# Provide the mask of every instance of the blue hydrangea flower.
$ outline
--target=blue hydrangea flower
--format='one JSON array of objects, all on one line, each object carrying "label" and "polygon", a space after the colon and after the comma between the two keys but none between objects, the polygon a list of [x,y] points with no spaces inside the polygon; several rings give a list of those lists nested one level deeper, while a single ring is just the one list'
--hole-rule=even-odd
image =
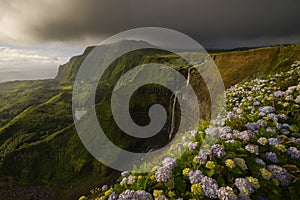
[{"label": "blue hydrangea flower", "polygon": [[286,169],[283,168],[277,165],[270,165],[266,168],[272,173],[273,178],[277,179],[282,186],[288,186],[291,182],[291,176]]},{"label": "blue hydrangea flower", "polygon": [[265,155],[267,161],[270,161],[277,164],[278,162],[279,164],[279,160],[276,153],[272,152],[266,152]]},{"label": "blue hydrangea flower", "polygon": [[200,183],[202,179],[204,176],[200,170],[195,170],[197,171],[190,171],[188,175],[189,177],[190,182],[191,184],[195,184]]},{"label": "blue hydrangea flower", "polygon": [[265,165],[265,163],[262,159],[258,158],[255,158],[256,163],[260,164],[261,165]]}]

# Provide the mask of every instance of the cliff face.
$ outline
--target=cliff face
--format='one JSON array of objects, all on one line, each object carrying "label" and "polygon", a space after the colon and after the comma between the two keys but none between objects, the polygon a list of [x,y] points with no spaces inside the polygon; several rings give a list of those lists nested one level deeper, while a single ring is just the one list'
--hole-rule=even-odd
[{"label": "cliff face", "polygon": [[[74,196],[69,198],[75,198],[77,194],[82,194],[89,188],[96,186],[100,177],[104,181],[112,177],[112,171],[91,157],[81,143],[74,129],[71,106],[73,82],[80,65],[93,47],[88,47],[82,55],[71,58],[69,62],[61,66],[55,80],[49,81],[24,81],[0,84],[0,175],[0,184],[5,185],[45,185],[59,187],[72,185]],[[113,118],[110,109],[109,92],[121,75],[125,72],[138,65],[151,62],[160,63],[169,63],[187,77],[189,67],[177,57],[166,52],[150,49],[146,51],[135,51],[128,54],[126,60],[122,57],[116,60],[106,72],[100,82],[96,93],[96,110],[104,116],[101,122],[110,139],[123,148],[145,151],[147,149],[152,148],[157,140],[161,141],[162,146],[168,139],[166,132],[169,128],[170,117],[166,127],[158,136],[145,141],[137,140],[127,136],[112,122]],[[288,69],[295,60],[300,60],[300,45],[288,45],[275,47],[211,54],[222,75],[226,88],[249,77],[258,75],[262,73],[270,73]],[[135,96],[135,101],[131,102],[132,116],[139,124],[145,124],[149,121],[147,113],[150,105],[159,102],[169,111],[171,110],[170,98],[172,94],[164,88],[155,86],[147,86],[138,90]],[[202,96],[199,105],[202,110],[209,110],[209,96],[200,75],[194,71],[190,69],[190,83],[197,94]],[[132,45],[143,46],[140,41],[126,41],[122,44],[116,44],[125,49],[128,42]],[[88,184],[84,186],[75,184],[84,180]],[[203,117],[207,117],[209,112],[203,112]],[[146,96],[150,100],[146,102],[142,100]],[[180,110],[177,104],[175,110]]]},{"label": "cliff face", "polygon": [[219,69],[222,76],[227,87],[237,83],[247,77],[251,76],[255,74],[264,73],[269,73],[278,71],[285,70],[296,60],[300,60],[300,45],[286,45],[284,46],[279,46],[264,48],[260,48],[252,50],[228,52],[224,53],[211,54],[214,61]]},{"label": "cliff face", "polygon": [[[281,46],[276,46],[272,47],[260,48],[250,50],[214,53],[210,53],[212,58],[219,69],[222,76],[227,87],[239,82],[246,77],[259,73],[269,73],[273,71],[280,70],[284,70],[296,60],[300,60],[300,45],[283,45]],[[82,55],[72,57],[69,62],[59,67],[58,75],[55,79],[62,83],[67,83],[73,81],[81,63],[88,54],[95,47],[88,47]],[[134,41],[132,45],[138,45],[138,42]]]}]

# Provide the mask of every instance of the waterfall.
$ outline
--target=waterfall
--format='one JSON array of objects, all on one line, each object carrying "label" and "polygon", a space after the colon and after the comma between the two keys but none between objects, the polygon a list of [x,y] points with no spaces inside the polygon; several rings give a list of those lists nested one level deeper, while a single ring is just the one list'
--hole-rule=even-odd
[{"label": "waterfall", "polygon": [[[174,93],[174,97],[172,105],[171,121],[171,129],[169,135],[169,140],[170,140],[174,131],[175,127],[175,110],[177,95],[178,91],[175,91]],[[173,94],[170,99],[172,100]]]},{"label": "waterfall", "polygon": [[186,86],[188,86],[190,82],[190,69],[192,68],[188,68],[188,73],[187,77]]},{"label": "waterfall", "polygon": [[[175,127],[175,113],[176,103],[177,95],[180,90],[177,91],[176,90],[172,96],[171,95],[170,101],[171,103],[172,102],[172,107],[171,120],[171,127],[169,135],[169,140],[170,140],[174,131]],[[189,85],[190,81],[190,72],[191,68],[188,68],[188,71],[186,85],[183,87],[187,87]],[[172,100],[173,95],[174,96],[173,101],[173,103]]]}]

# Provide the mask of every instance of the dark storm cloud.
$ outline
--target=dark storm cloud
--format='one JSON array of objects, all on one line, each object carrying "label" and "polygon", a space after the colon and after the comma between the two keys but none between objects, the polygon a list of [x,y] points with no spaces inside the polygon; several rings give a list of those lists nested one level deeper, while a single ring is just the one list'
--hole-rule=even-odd
[{"label": "dark storm cloud", "polygon": [[[204,45],[213,46],[235,46],[242,45],[247,46],[282,43],[300,42],[300,0],[294,0],[192,0],[153,0],[149,1],[137,0],[109,0],[105,1],[91,0],[73,0],[57,1],[45,0],[38,3],[37,1],[28,1],[27,6],[18,15],[23,25],[23,32],[36,40],[43,41],[66,41],[92,37],[103,39],[117,33],[128,29],[147,26],[155,26],[169,28],[182,32],[194,38]],[[11,3],[7,3],[7,12],[18,12],[18,4],[11,6]]]}]

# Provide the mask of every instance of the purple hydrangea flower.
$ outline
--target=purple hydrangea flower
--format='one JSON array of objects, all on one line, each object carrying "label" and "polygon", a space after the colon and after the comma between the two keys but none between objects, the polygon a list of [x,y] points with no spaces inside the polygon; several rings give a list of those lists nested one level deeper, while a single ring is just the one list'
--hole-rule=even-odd
[{"label": "purple hydrangea flower", "polygon": [[128,190],[123,191],[119,196],[118,200],[137,200],[135,199],[144,200],[153,200],[153,199],[150,193],[148,193],[142,190],[134,191],[135,190],[130,190],[126,189]]},{"label": "purple hydrangea flower", "polygon": [[111,192],[113,193],[109,195],[108,200],[117,200],[118,198],[115,192]]},{"label": "purple hydrangea flower", "polygon": [[198,156],[196,156],[197,158],[196,160],[201,164],[205,164],[207,160],[207,157],[212,154],[211,150],[209,149],[200,149]]},{"label": "purple hydrangea flower", "polygon": [[287,150],[288,155],[292,156],[291,157],[291,159],[300,159],[300,151],[295,147],[289,147]]},{"label": "purple hydrangea flower", "polygon": [[170,157],[166,157],[162,162],[162,165],[165,167],[169,167],[173,169],[175,166],[176,168],[176,159]]},{"label": "purple hydrangea flower", "polygon": [[288,186],[291,182],[291,176],[286,169],[283,168],[279,166],[275,165],[270,165],[266,168],[272,173],[273,178],[277,179],[282,186]]},{"label": "purple hydrangea flower", "polygon": [[263,106],[265,107],[261,107],[260,106],[259,111],[264,113],[267,114],[271,113],[275,111],[275,110],[276,109],[271,106]]},{"label": "purple hydrangea flower", "polygon": [[277,164],[278,162],[279,164],[279,160],[276,153],[270,152],[266,152],[265,154],[266,160],[270,161]]},{"label": "purple hydrangea flower", "polygon": [[189,177],[190,182],[191,184],[195,184],[200,183],[202,179],[204,176],[200,170],[195,170],[197,171],[190,171],[188,175]]},{"label": "purple hydrangea flower", "polygon": [[285,92],[281,91],[276,91],[273,95],[277,98],[284,96]]},{"label": "purple hydrangea flower", "polygon": [[225,153],[223,146],[219,144],[216,144],[212,146],[212,151],[213,155],[214,155],[218,158],[220,159],[221,158],[225,155],[226,155],[226,151]]},{"label": "purple hydrangea flower", "polygon": [[260,102],[256,101],[253,103],[253,106],[259,106],[260,104]]},{"label": "purple hydrangea flower", "polygon": [[279,119],[277,115],[273,113],[271,113],[266,116],[273,121],[277,122],[278,120]]},{"label": "purple hydrangea flower", "polygon": [[156,181],[159,182],[166,182],[171,179],[172,175],[172,168],[169,166],[165,166],[158,168],[158,169],[155,174]]},{"label": "purple hydrangea flower", "polygon": [[250,139],[255,138],[255,136],[250,130],[246,130],[246,131],[239,132],[237,131],[234,135],[239,139],[243,141],[249,141]]},{"label": "purple hydrangea flower", "polygon": [[244,193],[244,195],[246,191],[246,197],[247,196],[248,196],[247,194],[250,194],[254,192],[255,191],[253,185],[244,178],[236,178],[235,180],[235,184],[238,189],[239,189],[240,193]]},{"label": "purple hydrangea flower", "polygon": [[261,127],[266,127],[268,125],[267,121],[266,121],[262,119],[261,119],[257,121],[257,125]]},{"label": "purple hydrangea flower", "polygon": [[258,158],[255,158],[256,163],[260,164],[261,165],[265,165],[265,163],[262,159]]},{"label": "purple hydrangea flower", "polygon": [[269,145],[276,146],[276,145],[281,143],[281,139],[277,138],[269,138],[268,141]]},{"label": "purple hydrangea flower", "polygon": [[256,132],[259,130],[260,126],[258,124],[254,123],[247,123],[246,126],[247,129],[251,131]]},{"label": "purple hydrangea flower", "polygon": [[204,195],[210,198],[217,198],[218,192],[218,185],[216,181],[216,180],[213,179],[206,176],[204,176],[201,181],[202,187],[202,191]]},{"label": "purple hydrangea flower", "polygon": [[188,145],[189,152],[190,151],[192,151],[196,149],[197,147],[197,143],[193,142],[190,142]]},{"label": "purple hydrangea flower", "polygon": [[276,131],[273,129],[268,127],[266,130],[268,132],[272,134],[275,134]]}]

